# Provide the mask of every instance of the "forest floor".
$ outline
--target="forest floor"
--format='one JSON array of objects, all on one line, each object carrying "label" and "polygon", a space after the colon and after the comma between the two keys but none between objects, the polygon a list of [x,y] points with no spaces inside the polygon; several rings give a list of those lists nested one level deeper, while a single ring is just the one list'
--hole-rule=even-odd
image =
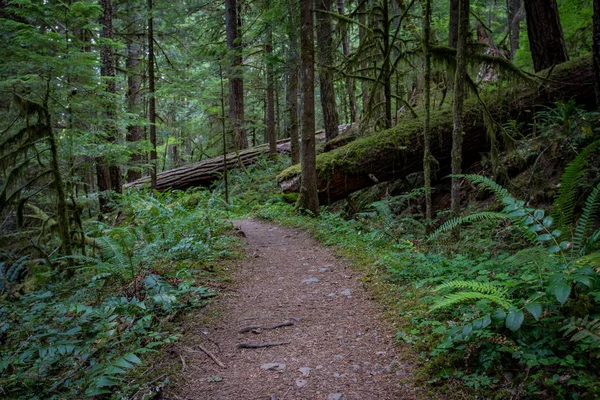
[{"label": "forest floor", "polygon": [[[412,384],[412,367],[402,349],[393,342],[394,332],[382,315],[381,306],[377,306],[363,286],[360,274],[349,268],[346,262],[318,243],[306,232],[251,220],[245,220],[234,223],[246,235],[247,255],[233,274],[234,289],[225,293],[211,308],[219,311],[219,317],[211,320],[199,317],[185,326],[185,337],[176,349],[183,366],[179,376],[169,387],[164,399],[203,399],[284,400],[301,399],[322,400],[414,399],[416,394]],[[239,348],[239,344],[286,343],[275,346],[259,348]],[[280,324],[286,325],[272,329],[259,329],[243,333],[239,331],[254,326],[269,327]],[[221,367],[203,351],[202,346],[227,368]]]}]

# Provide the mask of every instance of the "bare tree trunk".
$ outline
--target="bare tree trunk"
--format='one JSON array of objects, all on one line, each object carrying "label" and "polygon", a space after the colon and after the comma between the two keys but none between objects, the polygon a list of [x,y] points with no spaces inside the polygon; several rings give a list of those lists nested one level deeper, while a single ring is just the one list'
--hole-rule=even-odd
[{"label": "bare tree trunk", "polygon": [[[355,84],[354,79],[348,77],[346,80],[347,92],[349,104],[350,114],[350,120],[352,123],[356,123],[359,121],[356,100],[355,98],[356,96]],[[350,43],[347,28],[345,22],[339,22],[344,25],[342,25],[342,47],[343,53],[346,58],[350,56]],[[341,16],[345,14],[344,0],[337,0],[338,12]]]},{"label": "bare tree trunk", "polygon": [[[128,55],[126,65],[128,78],[127,99],[127,109],[129,113],[137,116],[141,115],[141,91],[142,77],[140,67],[141,46],[137,41],[138,37],[133,31],[128,35],[127,50]],[[131,162],[133,168],[129,168],[127,172],[127,179],[129,183],[142,177],[142,174],[139,168],[142,157],[136,150],[131,154]],[[139,142],[142,138],[142,130],[140,125],[136,123],[127,127],[127,131],[126,140],[131,143]]]},{"label": "bare tree trunk", "polygon": [[535,71],[537,72],[568,60],[562,29],[560,22],[556,0],[525,0],[525,6],[527,25],[527,29],[533,61]]},{"label": "bare tree trunk", "polygon": [[157,148],[156,125],[156,110],[155,87],[155,68],[154,45],[153,11],[153,0],[148,0],[148,10],[149,14],[148,25],[148,81],[149,103],[148,117],[150,124],[149,128],[150,140],[152,147],[150,154],[150,163],[152,164],[151,177],[151,188],[156,190],[157,174]]},{"label": "bare tree trunk", "polygon": [[334,87],[334,79],[331,67],[333,63],[333,53],[334,49],[333,45],[331,16],[327,13],[332,11],[332,0],[317,0],[317,8],[316,12],[317,20],[317,48],[319,60],[319,71],[320,93],[326,139],[328,141],[334,138],[338,135],[338,131],[339,119],[337,111]]},{"label": "bare tree trunk", "polygon": [[300,44],[301,50],[302,92],[303,105],[302,128],[302,154],[301,177],[301,185],[298,203],[298,207],[309,210],[316,214],[318,212],[319,202],[317,188],[316,159],[315,126],[314,91],[314,26],[312,8],[313,10],[313,0],[303,0],[301,8],[301,27]]},{"label": "bare tree trunk", "polygon": [[593,59],[594,71],[595,79],[594,84],[596,99],[596,107],[600,110],[600,0],[593,0],[593,8],[594,12],[593,17]]},{"label": "bare tree trunk", "polygon": [[267,35],[267,41],[265,45],[266,79],[267,79],[266,96],[266,118],[267,136],[271,155],[277,155],[277,141],[275,125],[274,92],[274,84],[272,52],[272,32],[271,28],[268,28]]},{"label": "bare tree trunk", "polygon": [[229,52],[230,64],[231,68],[228,72],[229,90],[229,117],[231,124],[233,140],[239,150],[248,148],[248,142],[246,134],[243,128],[244,120],[244,101],[242,52],[241,33],[241,16],[238,12],[237,0],[225,0],[226,27],[227,45]]},{"label": "bare tree trunk", "polygon": [[524,19],[525,15],[522,7],[521,0],[507,0],[507,23],[508,33],[510,40],[510,60],[514,59],[514,57],[519,48],[520,38],[520,22]]},{"label": "bare tree trunk", "polygon": [[292,164],[298,164],[300,161],[300,154],[298,132],[298,67],[299,61],[298,48],[296,16],[292,1],[288,2],[289,22],[289,39],[290,43],[289,62],[290,65],[288,83],[288,94],[287,98],[289,111],[290,115],[289,120],[289,132],[291,144],[291,152]]},{"label": "bare tree trunk", "polygon": [[429,43],[431,34],[431,0],[425,0],[424,17],[424,35],[423,39],[424,61],[424,131],[423,160],[424,182],[426,204],[425,217],[427,221],[431,221],[432,213],[431,184],[431,166],[432,162],[431,145],[430,117],[431,105],[431,56]]},{"label": "bare tree trunk", "polygon": [[453,48],[457,48],[458,32],[459,10],[459,0],[450,0],[449,5],[449,32],[448,30],[449,37],[448,42],[448,46]]},{"label": "bare tree trunk", "polygon": [[[105,157],[99,157],[96,161],[96,165],[98,184],[98,188],[100,192],[99,199],[101,213],[109,211],[108,205],[109,201],[107,193],[111,189],[120,193],[122,189],[120,170],[119,166],[107,164]],[[101,69],[101,76],[107,78],[106,85],[106,91],[112,98],[116,93],[114,57],[112,48],[108,45],[103,45],[101,49],[102,66]],[[112,0],[102,0],[101,5],[103,10],[102,23],[103,27],[102,32],[102,38],[112,40],[113,36],[113,15]],[[106,119],[104,128],[108,142],[115,143],[116,139],[117,129],[114,123],[115,113],[113,99],[109,98],[105,106],[105,113]]]},{"label": "bare tree trunk", "polygon": [[[467,69],[466,61],[467,55],[467,40],[469,29],[469,0],[459,0],[459,7],[457,53],[456,71],[454,83],[455,95],[453,109],[454,124],[452,136],[452,143],[451,166],[453,176],[454,175],[462,173],[462,148],[464,129],[464,103],[466,91],[465,85]],[[452,212],[456,217],[460,210],[460,178],[453,177],[451,185],[451,208]]]}]

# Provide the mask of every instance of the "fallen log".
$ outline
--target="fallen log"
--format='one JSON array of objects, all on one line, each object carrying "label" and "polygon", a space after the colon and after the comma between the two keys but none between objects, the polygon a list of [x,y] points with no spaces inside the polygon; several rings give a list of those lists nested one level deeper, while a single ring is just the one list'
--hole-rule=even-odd
[{"label": "fallen log", "polygon": [[[422,171],[423,149],[422,136],[423,124],[421,120],[408,120],[391,129],[358,139],[344,146],[318,156],[317,165],[319,201],[324,204],[344,198],[353,192],[381,182],[404,178],[409,174]],[[559,65],[548,71],[539,73],[540,84],[520,84],[486,95],[484,99],[493,120],[503,122],[512,119],[530,121],[539,106],[550,105],[555,101],[573,99],[579,104],[594,105],[593,83],[594,79],[591,57],[587,56]],[[490,149],[483,109],[479,102],[473,96],[465,106],[465,120],[463,150],[463,165],[480,158],[480,153]],[[431,117],[432,141],[432,153],[439,164],[437,177],[441,178],[449,172],[452,138],[453,118],[450,110],[433,111]],[[277,181],[285,193],[299,191],[300,165],[295,165],[278,174]]]},{"label": "fallen log", "polygon": [[[162,172],[157,175],[157,191],[164,191],[170,189],[184,190],[191,187],[204,186],[209,186],[216,180],[220,179],[224,171],[223,155],[218,156]],[[259,146],[237,152],[228,153],[226,159],[227,171],[242,166],[247,166],[256,163],[259,157],[268,154],[269,149],[267,144]],[[124,188],[141,188],[150,186],[150,177],[145,177],[126,184],[125,183]],[[279,154],[288,154],[291,152],[289,139],[278,140],[277,149]],[[317,142],[325,142],[325,137],[323,131],[317,131]],[[348,127],[348,125],[340,125],[339,128],[341,132]]]}]

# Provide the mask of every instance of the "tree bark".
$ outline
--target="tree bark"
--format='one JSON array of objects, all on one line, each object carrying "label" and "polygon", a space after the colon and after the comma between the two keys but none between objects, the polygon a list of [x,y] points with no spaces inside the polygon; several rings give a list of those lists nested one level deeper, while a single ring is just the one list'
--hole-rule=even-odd
[{"label": "tree bark", "polygon": [[535,71],[538,72],[568,60],[562,29],[560,22],[556,0],[525,0],[525,6],[528,37]]},{"label": "tree bark", "polygon": [[[466,92],[467,63],[467,39],[469,31],[469,13],[470,9],[469,0],[459,0],[459,17],[457,47],[456,64],[456,70],[454,84],[455,94],[454,92],[453,115],[454,124],[452,136],[451,169],[453,175],[461,174],[462,170],[462,150],[464,122],[464,104]],[[458,216],[460,209],[460,185],[461,181],[458,177],[453,177],[451,187],[451,208],[453,215]]]},{"label": "tree bark", "polygon": [[156,119],[155,77],[155,66],[154,43],[153,10],[153,0],[148,0],[148,9],[149,13],[148,26],[148,89],[149,95],[148,118],[150,123],[149,128],[150,136],[150,140],[152,148],[150,153],[151,173],[151,188],[156,190],[157,180],[157,170],[158,166],[157,155]]},{"label": "tree bark", "polygon": [[[351,123],[357,123],[359,122],[357,105],[356,101],[356,97],[355,82],[353,78],[347,77],[346,80],[347,91],[350,113],[350,119]],[[340,22],[337,24],[341,24],[342,36],[342,49],[344,57],[348,58],[350,54],[350,43],[348,34],[348,30],[345,22]],[[341,16],[345,14],[344,0],[337,0],[338,12]]]},{"label": "tree bark", "polygon": [[334,48],[333,43],[331,18],[328,13],[332,11],[332,0],[317,0],[317,9],[316,13],[317,21],[317,26],[316,30],[317,38],[317,49],[319,60],[319,72],[320,94],[324,123],[324,127],[326,134],[326,140],[328,141],[334,138],[338,135],[338,131],[339,119],[337,111],[334,87],[334,78],[332,69]]},{"label": "tree bark", "polygon": [[[140,68],[141,46],[137,41],[137,37],[133,31],[128,35],[127,50],[127,60],[126,64],[128,81],[127,92],[127,109],[129,113],[137,116],[141,116],[141,103],[142,105],[141,95],[142,73]],[[131,156],[131,166],[127,172],[127,176],[128,182],[141,178],[142,174],[140,168],[139,170],[142,157],[136,149]],[[127,132],[126,141],[133,144],[139,142],[142,138],[142,129],[139,124],[135,123],[127,127]]]},{"label": "tree bark", "polygon": [[277,141],[275,125],[275,113],[274,90],[274,79],[272,53],[272,32],[270,26],[267,31],[267,41],[265,45],[265,55],[267,87],[266,88],[266,118],[267,136],[271,155],[277,155]]},{"label": "tree bark", "polygon": [[[422,171],[423,161],[423,123],[419,121],[408,121],[390,130],[359,139],[317,158],[319,200],[323,204],[345,198],[348,194],[375,184],[374,178],[380,182],[404,178],[409,174]],[[595,107],[595,100],[593,83],[594,75],[591,57],[571,61],[558,66],[552,70],[551,81],[541,80],[542,87],[535,85],[518,85],[487,95],[482,99],[489,104],[495,104],[489,110],[494,121],[514,119],[527,124],[536,111],[559,100],[565,101],[572,98],[579,104]],[[490,147],[480,106],[473,99],[466,102],[465,115],[463,153],[465,157],[465,165],[470,162],[480,160],[480,152],[489,151]],[[450,172],[453,120],[452,113],[447,110],[431,111],[431,144],[432,154],[439,163],[439,169],[437,175],[441,177]],[[297,166],[292,166],[278,176],[278,182],[285,192],[298,191],[300,171]],[[546,70],[539,75],[546,76]]]},{"label": "tree bark", "polygon": [[599,110],[600,108],[600,0],[593,0],[593,54],[594,76],[595,77],[594,81],[596,101],[596,105]]},{"label": "tree bark", "polygon": [[230,68],[228,72],[229,90],[229,118],[231,122],[232,135],[232,139],[238,149],[244,149],[248,148],[248,142],[246,134],[243,128],[244,120],[244,96],[242,52],[241,33],[241,16],[238,12],[237,0],[225,0],[226,29],[227,47],[229,52]]},{"label": "tree bark", "polygon": [[457,48],[458,34],[459,9],[459,0],[450,0],[449,5],[449,19],[448,42],[448,46],[453,48]]},{"label": "tree bark", "polygon": [[291,152],[292,164],[298,164],[300,161],[300,155],[298,131],[298,87],[299,61],[298,48],[296,16],[294,7],[292,2],[288,2],[289,22],[289,41],[290,45],[289,58],[288,87],[287,99],[289,112],[289,135],[291,143]]},{"label": "tree bark", "polygon": [[507,0],[507,28],[510,41],[510,60],[514,59],[514,57],[519,48],[520,38],[520,24],[524,17],[525,16],[522,7],[521,0]]},{"label": "tree bark", "polygon": [[431,166],[433,159],[431,152],[430,112],[431,110],[431,56],[429,43],[431,34],[431,0],[425,0],[424,15],[424,35],[423,40],[424,62],[424,107],[423,160],[424,183],[426,204],[425,217],[427,221],[431,220],[432,214],[431,181]]},{"label": "tree bark", "polygon": [[314,26],[312,8],[313,10],[313,0],[303,0],[301,7],[301,32],[300,39],[302,82],[302,99],[303,103],[302,122],[302,135],[301,152],[302,156],[301,165],[301,184],[298,202],[298,207],[304,209],[309,210],[314,213],[318,213],[319,202],[317,188],[315,130],[314,85]]}]

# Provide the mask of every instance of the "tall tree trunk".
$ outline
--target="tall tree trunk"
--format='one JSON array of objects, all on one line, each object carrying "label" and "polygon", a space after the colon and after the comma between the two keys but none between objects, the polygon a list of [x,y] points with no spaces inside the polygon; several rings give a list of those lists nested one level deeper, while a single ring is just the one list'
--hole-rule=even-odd
[{"label": "tall tree trunk", "polygon": [[392,103],[391,92],[391,54],[392,50],[390,46],[390,22],[389,9],[387,0],[383,0],[382,3],[382,12],[381,25],[383,33],[382,38],[384,51],[385,51],[383,63],[382,67],[384,99],[385,109],[384,128],[387,129],[391,128],[392,123],[391,116]]},{"label": "tall tree trunk", "polygon": [[298,203],[298,207],[309,210],[316,214],[318,212],[319,202],[317,188],[316,159],[315,126],[314,89],[314,26],[312,8],[313,10],[313,0],[304,0],[301,4],[301,26],[300,45],[301,49],[302,93],[303,104],[302,127],[302,154],[301,177],[301,185]]},{"label": "tall tree trunk", "polygon": [[332,0],[317,0],[317,9],[316,13],[317,17],[317,46],[319,61],[319,71],[320,93],[326,139],[328,141],[334,138],[338,135],[338,131],[339,119],[337,111],[334,87],[334,81],[333,72],[331,68],[333,63],[333,54],[334,50],[333,43],[331,18],[328,13],[332,11]]},{"label": "tall tree trunk", "polygon": [[276,141],[277,141],[275,125],[275,115],[274,92],[274,79],[272,53],[272,31],[270,26],[267,31],[267,41],[265,45],[266,78],[267,79],[266,96],[266,119],[267,135],[269,146],[269,151],[271,155],[277,155],[277,146]]},{"label": "tall tree trunk", "polygon": [[227,41],[227,47],[229,51],[230,69],[228,72],[229,90],[229,117],[231,125],[233,140],[238,149],[243,149],[248,148],[248,142],[245,131],[243,128],[244,120],[244,92],[242,62],[241,23],[241,16],[238,12],[237,0],[225,0],[226,31]]},{"label": "tall tree trunk", "polygon": [[[368,100],[369,96],[368,89],[369,85],[366,79],[361,79],[361,91],[362,113],[364,119],[367,115],[368,111]],[[359,14],[359,38],[361,44],[366,36],[366,29],[363,27],[366,26],[366,6],[363,2]],[[361,76],[366,78],[368,74],[366,70],[368,66],[368,64],[365,57],[361,63],[360,68],[361,72]]]},{"label": "tall tree trunk", "polygon": [[593,12],[594,10],[593,19],[593,60],[595,80],[594,84],[596,99],[596,107],[600,110],[600,0],[593,0]]},{"label": "tall tree trunk", "polygon": [[514,59],[514,57],[519,48],[520,38],[520,24],[524,17],[524,12],[522,8],[521,0],[507,0],[507,23],[508,33],[510,41],[510,60]]},{"label": "tall tree trunk", "polygon": [[431,0],[425,0],[424,15],[424,32],[423,41],[424,63],[424,129],[423,160],[424,182],[426,204],[425,217],[427,221],[431,221],[432,213],[431,184],[431,166],[432,162],[431,145],[430,117],[431,105],[431,57],[430,48],[431,24]]},{"label": "tall tree trunk", "polygon": [[[114,122],[115,116],[114,97],[116,93],[114,54],[111,46],[104,44],[101,49],[102,66],[101,67],[101,76],[106,78],[106,90],[108,97],[105,106],[105,114],[106,120],[104,126],[107,142],[116,143],[117,128]],[[108,164],[105,157],[101,157],[96,160],[96,165],[99,195],[99,203],[101,212],[105,212],[109,211],[108,202],[109,204],[108,191],[112,189],[120,194],[121,190],[121,174],[119,166],[112,164]],[[112,40],[113,36],[113,15],[112,0],[101,0],[101,6],[103,11],[102,20],[102,38]]]},{"label": "tall tree trunk", "polygon": [[562,29],[560,22],[556,0],[525,0],[525,6],[528,37],[535,71],[537,72],[568,60]]},{"label": "tall tree trunk", "polygon": [[289,133],[291,144],[291,152],[292,164],[298,164],[300,161],[300,155],[298,131],[298,89],[299,59],[298,50],[297,29],[295,9],[292,2],[288,2],[289,22],[289,41],[290,45],[289,58],[289,62],[288,83],[287,87],[288,91],[287,95],[287,99],[289,111]]},{"label": "tall tree trunk", "polygon": [[[455,95],[453,109],[454,124],[453,128],[452,139],[451,170],[453,175],[462,173],[462,150],[464,119],[464,103],[466,91],[465,85],[467,70],[467,39],[469,31],[469,13],[470,11],[469,0],[459,0],[459,9],[456,71],[454,83]],[[451,209],[453,214],[457,216],[460,210],[460,179],[453,176],[451,186]]]},{"label": "tall tree trunk", "polygon": [[448,42],[448,46],[453,48],[457,48],[458,33],[459,13],[459,0],[450,0],[449,5],[449,21]]},{"label": "tall tree trunk", "polygon": [[[128,80],[127,93],[127,108],[128,112],[136,116],[140,116],[142,112],[141,107],[142,102],[141,97],[142,74],[140,69],[141,45],[136,41],[139,39],[135,32],[130,31],[127,44],[127,60],[126,64]],[[137,150],[132,153],[131,158],[132,167],[127,170],[127,181],[131,182],[138,179],[142,176],[140,165],[142,157]],[[126,141],[132,143],[138,143],[142,138],[142,128],[137,122],[127,127]]]},{"label": "tall tree trunk", "polygon": [[[355,123],[359,122],[358,116],[357,103],[356,105],[355,83],[353,78],[347,77],[346,80],[347,91],[350,113],[350,122]],[[350,54],[350,43],[348,34],[348,30],[347,26],[345,22],[340,22],[342,25],[342,50],[345,58],[348,58]],[[338,12],[341,16],[345,14],[344,0],[337,0]]]},{"label": "tall tree trunk", "polygon": [[157,152],[156,117],[155,81],[155,67],[154,44],[153,10],[153,0],[148,0],[148,10],[149,14],[148,25],[148,90],[149,94],[148,117],[150,123],[149,128],[150,140],[152,148],[150,154],[150,163],[152,164],[151,177],[151,188],[156,189],[157,171]]}]

